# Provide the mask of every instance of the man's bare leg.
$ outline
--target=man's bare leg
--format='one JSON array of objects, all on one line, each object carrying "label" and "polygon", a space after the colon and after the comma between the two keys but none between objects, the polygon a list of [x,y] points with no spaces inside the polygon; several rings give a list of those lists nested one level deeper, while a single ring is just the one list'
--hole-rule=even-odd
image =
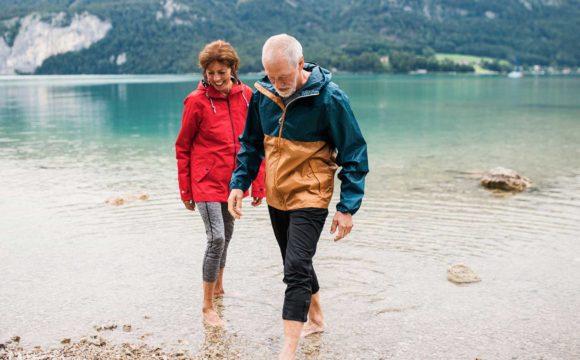
[{"label": "man's bare leg", "polygon": [[205,323],[211,326],[216,326],[220,327],[223,326],[223,322],[215,310],[213,304],[213,299],[215,286],[216,282],[207,282],[203,281],[204,298],[202,311],[203,315],[203,319]]},{"label": "man's bare leg", "polygon": [[311,296],[311,303],[309,308],[308,317],[308,321],[304,326],[301,333],[301,337],[307,336],[311,334],[323,332],[325,329],[324,319],[320,301],[320,291]]},{"label": "man's bare leg", "polygon": [[218,297],[224,295],[223,280],[224,268],[220,268],[220,269],[217,281],[215,287],[214,292],[214,296]]},{"label": "man's bare leg", "polygon": [[284,320],[284,343],[281,352],[279,356],[279,360],[294,360],[296,351],[304,323],[297,321],[288,320]]}]

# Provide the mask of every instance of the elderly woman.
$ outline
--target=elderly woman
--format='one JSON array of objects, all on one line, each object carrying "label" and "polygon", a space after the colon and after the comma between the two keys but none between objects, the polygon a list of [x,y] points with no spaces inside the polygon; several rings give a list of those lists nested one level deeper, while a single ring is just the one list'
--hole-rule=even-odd
[{"label": "elderly woman", "polygon": [[[213,298],[223,294],[223,276],[228,246],[234,229],[234,218],[228,213],[227,204],[230,179],[236,165],[236,155],[240,147],[239,136],[244,131],[247,109],[253,91],[238,79],[239,58],[235,50],[229,43],[219,40],[206,45],[199,55],[199,65],[202,69],[203,77],[196,89],[188,95],[184,101],[181,129],[175,142],[180,194],[186,209],[193,211],[197,208],[203,220],[207,236],[207,245],[203,261],[203,321],[209,325],[221,327],[224,323],[214,308]],[[265,196],[263,168],[252,185],[253,206],[259,206]]]}]

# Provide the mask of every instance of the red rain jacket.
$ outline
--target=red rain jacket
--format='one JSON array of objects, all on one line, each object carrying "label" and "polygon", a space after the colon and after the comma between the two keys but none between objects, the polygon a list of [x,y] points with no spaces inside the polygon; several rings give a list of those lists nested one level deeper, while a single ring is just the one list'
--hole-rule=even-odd
[{"label": "red rain jacket", "polygon": [[[229,183],[236,164],[236,155],[240,148],[239,137],[244,130],[248,106],[253,91],[242,83],[234,84],[228,96],[223,95],[210,85],[205,85],[201,80],[197,88],[184,99],[181,129],[176,140],[176,155],[178,166],[178,178],[181,198],[184,202],[188,200],[214,202],[227,202],[229,194]],[[265,197],[264,163],[252,185],[252,197]]]}]

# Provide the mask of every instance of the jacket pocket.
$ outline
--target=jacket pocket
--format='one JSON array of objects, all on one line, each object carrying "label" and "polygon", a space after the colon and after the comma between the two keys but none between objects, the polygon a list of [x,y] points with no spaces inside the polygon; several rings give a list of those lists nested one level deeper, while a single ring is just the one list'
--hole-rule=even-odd
[{"label": "jacket pocket", "polygon": [[201,161],[194,163],[194,165],[192,168],[192,178],[194,181],[199,182],[206,178],[207,176],[211,171],[212,170],[215,163],[209,160],[201,160]]},{"label": "jacket pocket", "polygon": [[324,197],[328,196],[332,196],[334,179],[334,174],[336,170],[336,165],[333,164],[331,165],[326,162],[322,160],[314,159],[310,159],[308,162],[310,168],[312,172],[312,175],[316,180],[318,184],[318,190],[320,194]]},{"label": "jacket pocket", "polygon": [[317,176],[315,169],[312,164],[312,160],[308,160],[308,165],[311,173],[310,173],[311,175],[315,180],[318,186],[318,192],[321,193],[322,191],[322,185],[319,176]]}]

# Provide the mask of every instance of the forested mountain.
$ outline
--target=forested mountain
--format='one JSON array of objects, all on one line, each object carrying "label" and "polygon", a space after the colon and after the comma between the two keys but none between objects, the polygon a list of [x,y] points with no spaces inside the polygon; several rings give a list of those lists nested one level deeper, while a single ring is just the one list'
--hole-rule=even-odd
[{"label": "forested mountain", "polygon": [[[268,36],[283,32],[292,34],[302,42],[307,60],[344,71],[386,71],[390,60],[400,59],[401,55],[421,55],[425,60],[437,53],[450,53],[483,56],[507,60],[513,64],[532,65],[578,66],[580,62],[580,0],[284,0],[137,0],[123,1],[101,0],[0,0],[0,73],[4,62],[4,72],[67,73],[179,73],[196,71],[196,54],[206,42],[221,38],[235,45],[243,61],[241,71],[257,71],[261,69],[260,60],[261,45]],[[19,66],[21,61],[29,61],[28,67]],[[60,41],[70,42],[63,47]],[[52,35],[46,35],[45,27]]]}]

